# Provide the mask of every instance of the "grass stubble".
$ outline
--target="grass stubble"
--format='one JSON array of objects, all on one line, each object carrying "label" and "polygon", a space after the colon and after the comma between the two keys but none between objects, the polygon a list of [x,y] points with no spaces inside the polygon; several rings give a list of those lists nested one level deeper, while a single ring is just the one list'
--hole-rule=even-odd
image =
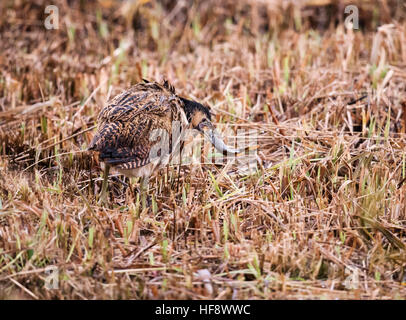
[{"label": "grass stubble", "polygon": [[[405,8],[399,1],[397,10],[387,1],[358,1],[362,30],[349,30],[335,20],[336,1],[327,5],[312,1],[292,3],[280,1],[224,1],[214,7],[214,1],[179,2],[153,1],[102,1],[85,2],[55,1],[60,13],[59,30],[45,30],[43,1],[2,1],[0,63],[0,299],[403,299],[406,294],[405,252],[406,226],[405,188],[406,168],[405,142],[406,116],[406,25],[401,15]],[[210,105],[215,113],[215,122],[232,136],[238,129],[257,130],[257,169],[242,176],[235,165],[201,163],[163,168],[150,182],[151,207],[143,211],[136,191],[137,181],[131,180],[127,189],[113,177],[110,182],[110,205],[97,205],[102,173],[97,159],[85,151],[92,136],[98,112],[108,99],[141,79],[161,80],[166,77],[181,94]],[[46,269],[55,265],[59,273],[58,289],[46,289]],[[312,20],[324,14],[331,18],[326,22]]]}]

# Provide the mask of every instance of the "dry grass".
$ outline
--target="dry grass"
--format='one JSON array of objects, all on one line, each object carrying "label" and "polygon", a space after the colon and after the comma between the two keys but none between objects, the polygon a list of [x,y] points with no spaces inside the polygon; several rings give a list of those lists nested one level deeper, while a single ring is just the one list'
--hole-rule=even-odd
[{"label": "dry grass", "polygon": [[[43,26],[44,8],[43,1],[1,1],[0,92],[0,297],[36,299],[183,299],[400,299],[406,297],[406,208],[404,179],[406,175],[406,37],[405,8],[401,1],[359,1],[362,31],[347,30],[342,26],[343,15],[338,14],[347,1],[268,1],[224,1],[221,6],[213,6],[214,1],[179,1],[175,6],[168,1],[62,1],[54,1],[60,9],[60,30],[46,30]],[[99,207],[96,200],[101,186],[99,164],[85,149],[90,141],[97,114],[108,98],[144,78],[160,81],[164,76],[185,96],[195,98],[215,108],[217,123],[233,130],[248,128],[258,130],[258,170],[249,176],[238,175],[234,167],[210,164],[183,166],[179,176],[176,165],[163,170],[150,183],[151,209],[141,212],[137,195],[114,180],[110,181],[110,207]],[[52,265],[59,268],[59,289],[45,289],[45,268]]]}]

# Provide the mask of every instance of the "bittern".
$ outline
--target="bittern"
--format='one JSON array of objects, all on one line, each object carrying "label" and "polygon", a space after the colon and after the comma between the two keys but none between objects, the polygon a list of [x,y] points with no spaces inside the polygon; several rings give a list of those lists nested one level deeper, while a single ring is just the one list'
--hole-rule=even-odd
[{"label": "bittern", "polygon": [[[101,111],[98,117],[98,124],[97,131],[88,149],[99,152],[99,159],[105,164],[102,188],[99,200],[103,202],[106,200],[108,175],[111,166],[124,176],[135,177],[141,177],[140,186],[142,207],[146,208],[146,196],[149,177],[158,169],[166,165],[174,150],[178,150],[181,143],[181,134],[174,135],[176,124],[180,132],[184,132],[188,128],[192,128],[203,134],[221,153],[237,154],[239,150],[232,149],[225,144],[211,122],[211,113],[209,108],[197,102],[186,99],[177,95],[173,86],[167,81],[161,84],[144,80],[113,98]],[[170,143],[167,152],[153,150],[155,146],[163,141],[151,138],[155,129],[166,134]]]}]

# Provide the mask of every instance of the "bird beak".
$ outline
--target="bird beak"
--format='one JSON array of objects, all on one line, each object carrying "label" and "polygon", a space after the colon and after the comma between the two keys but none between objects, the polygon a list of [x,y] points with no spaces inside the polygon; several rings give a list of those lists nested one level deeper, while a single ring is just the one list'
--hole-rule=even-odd
[{"label": "bird beak", "polygon": [[202,122],[197,126],[197,130],[199,130],[212,144],[219,152],[223,153],[225,152],[233,154],[237,154],[241,152],[241,150],[231,148],[225,144],[222,138],[218,132],[215,129],[213,125],[210,121],[207,120]]}]

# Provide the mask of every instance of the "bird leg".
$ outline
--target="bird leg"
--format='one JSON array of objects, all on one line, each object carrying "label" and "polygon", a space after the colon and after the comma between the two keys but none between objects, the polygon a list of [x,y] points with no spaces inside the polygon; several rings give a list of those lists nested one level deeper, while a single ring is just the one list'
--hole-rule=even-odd
[{"label": "bird leg", "polygon": [[102,189],[99,198],[99,204],[106,204],[107,202],[107,198],[108,192],[107,194],[108,184],[108,178],[110,167],[110,165],[109,164],[105,164],[105,166],[103,178]]},{"label": "bird leg", "polygon": [[141,177],[140,186],[140,191],[141,199],[142,209],[143,211],[146,207],[147,209],[147,201],[148,191],[149,177]]}]

